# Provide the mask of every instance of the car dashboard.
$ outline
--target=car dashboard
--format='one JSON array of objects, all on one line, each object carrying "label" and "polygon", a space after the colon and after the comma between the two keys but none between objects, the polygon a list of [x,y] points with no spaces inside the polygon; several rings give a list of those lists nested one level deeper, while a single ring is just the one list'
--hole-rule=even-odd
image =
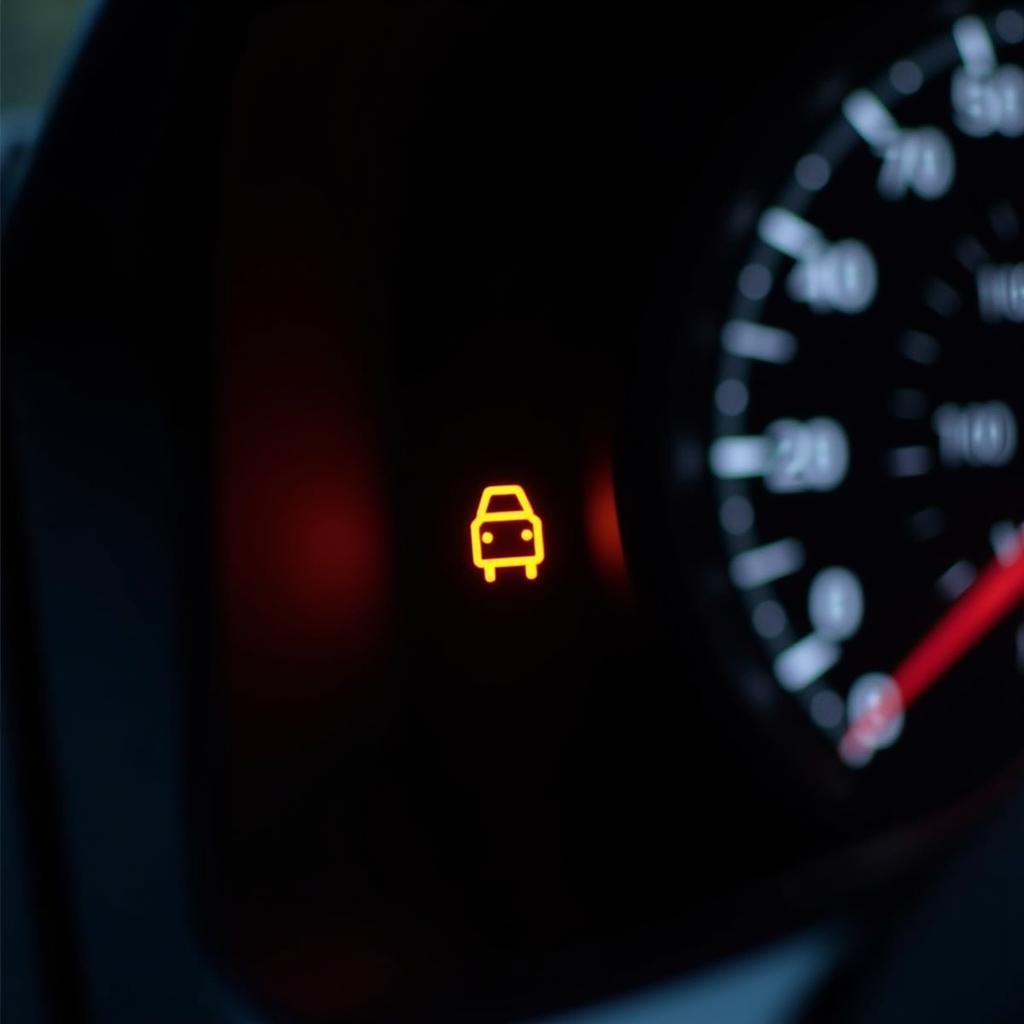
[{"label": "car dashboard", "polygon": [[1024,1012],[1022,911],[1024,692],[1024,148],[1024,11],[1012,4],[779,4],[766,7],[292,2],[142,5],[112,0],[96,8],[4,220],[4,1001],[12,1020],[400,1022],[1011,1021]]}]

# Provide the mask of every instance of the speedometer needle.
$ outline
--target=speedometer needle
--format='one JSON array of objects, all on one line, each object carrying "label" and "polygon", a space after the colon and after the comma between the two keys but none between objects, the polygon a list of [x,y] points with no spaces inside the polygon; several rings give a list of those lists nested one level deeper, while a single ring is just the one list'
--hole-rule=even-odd
[{"label": "speedometer needle", "polygon": [[928,691],[970,650],[1024,599],[1024,530],[1011,554],[1001,554],[988,564],[965,593],[957,600],[904,658],[890,675],[896,687],[888,697],[884,696],[851,723],[841,741],[840,750],[848,761],[858,761],[875,747],[872,740],[894,716],[904,710]]}]

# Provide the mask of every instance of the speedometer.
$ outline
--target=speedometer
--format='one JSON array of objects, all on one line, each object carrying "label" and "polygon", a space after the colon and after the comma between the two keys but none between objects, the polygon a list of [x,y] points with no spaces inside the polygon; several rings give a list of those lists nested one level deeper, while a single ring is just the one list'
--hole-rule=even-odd
[{"label": "speedometer", "polygon": [[[840,790],[884,792],[915,805],[932,805],[1020,751],[1024,725],[1024,457],[1024,14],[1007,8],[988,17],[963,16],[919,51],[895,57],[878,75],[836,97],[830,123],[790,159],[785,184],[757,208],[731,270],[732,296],[716,322],[714,379],[697,476],[711,496],[720,568],[712,594],[715,614],[737,624],[723,632],[725,656],[747,702],[770,720],[781,744],[796,749]],[[692,502],[693,489],[681,487],[678,500]]]}]

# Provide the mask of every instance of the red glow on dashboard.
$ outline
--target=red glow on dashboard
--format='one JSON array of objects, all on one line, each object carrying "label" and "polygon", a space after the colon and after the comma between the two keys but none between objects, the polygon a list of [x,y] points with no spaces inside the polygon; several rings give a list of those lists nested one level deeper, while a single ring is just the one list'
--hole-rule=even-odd
[{"label": "red glow on dashboard", "polygon": [[[366,375],[358,364],[319,279],[297,267],[261,266],[252,259],[243,264],[245,287],[238,295],[226,343],[222,397],[221,504],[226,672],[230,699],[229,713],[237,732],[267,749],[303,742],[365,683],[380,652],[389,604],[389,542]],[[287,322],[273,316],[283,288],[289,307],[306,310],[306,320]]]},{"label": "red glow on dashboard", "polygon": [[592,561],[600,578],[608,590],[623,599],[627,599],[629,594],[628,578],[619,525],[610,453],[604,452],[592,461],[586,482],[585,515],[588,544]]},{"label": "red glow on dashboard", "polygon": [[380,509],[373,503],[362,467],[336,459],[319,474],[311,466],[306,479],[299,475],[281,505],[279,521],[273,526],[277,532],[277,571],[288,606],[313,639],[338,629],[352,633],[351,640],[359,645],[364,628],[372,625],[381,597],[382,580],[380,571],[384,545],[380,523]]}]

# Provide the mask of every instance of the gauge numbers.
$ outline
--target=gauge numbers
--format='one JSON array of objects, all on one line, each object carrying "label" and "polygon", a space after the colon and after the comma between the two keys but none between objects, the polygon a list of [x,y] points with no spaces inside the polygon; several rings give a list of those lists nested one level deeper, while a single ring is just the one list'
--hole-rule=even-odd
[{"label": "gauge numbers", "polygon": [[795,158],[787,185],[755,220],[747,257],[738,268],[731,309],[722,323],[708,457],[731,586],[740,596],[768,674],[845,767],[856,772],[886,760],[888,750],[971,747],[980,737],[966,732],[997,717],[1008,747],[1019,746],[1024,709],[1024,467],[1020,434],[1024,426],[1024,14],[1010,8],[987,18],[963,16],[927,47],[890,65],[870,85],[849,91],[817,143]]}]

